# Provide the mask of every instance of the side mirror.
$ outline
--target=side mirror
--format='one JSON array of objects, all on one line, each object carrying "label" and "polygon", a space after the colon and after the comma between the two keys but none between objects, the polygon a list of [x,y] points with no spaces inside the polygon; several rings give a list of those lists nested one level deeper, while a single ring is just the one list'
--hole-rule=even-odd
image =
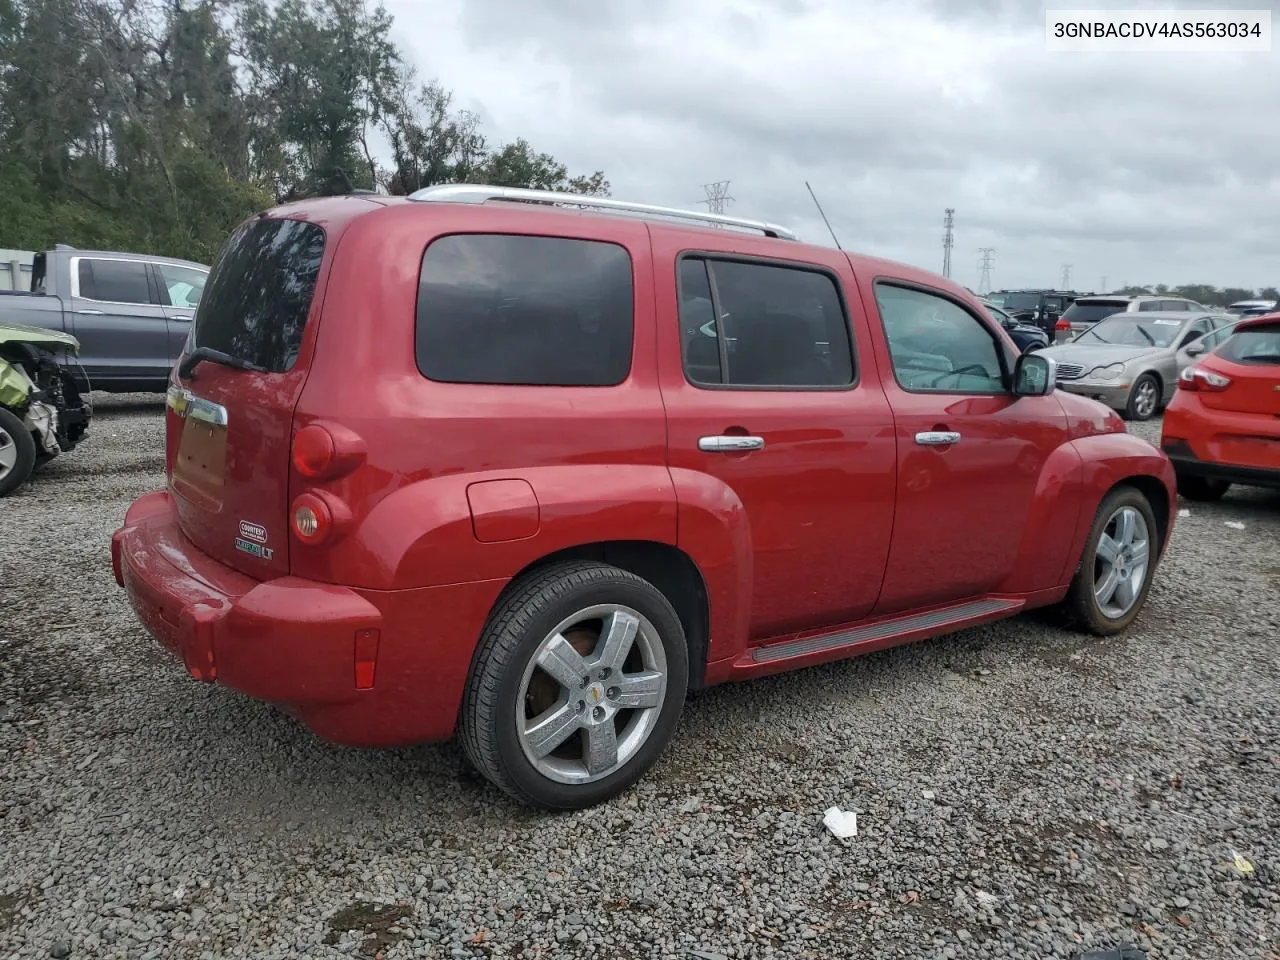
[{"label": "side mirror", "polygon": [[1037,353],[1024,353],[1019,356],[1015,364],[1013,378],[1013,392],[1015,396],[1044,396],[1052,393],[1056,385],[1056,361]]},{"label": "side mirror", "polygon": [[1202,342],[1196,341],[1186,347],[1186,352],[1188,356],[1199,356],[1205,352],[1205,346]]}]

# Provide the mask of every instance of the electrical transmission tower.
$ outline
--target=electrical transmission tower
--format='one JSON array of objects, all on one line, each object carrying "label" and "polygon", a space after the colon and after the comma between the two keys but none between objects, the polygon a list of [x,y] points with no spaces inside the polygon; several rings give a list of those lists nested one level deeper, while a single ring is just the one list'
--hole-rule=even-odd
[{"label": "electrical transmission tower", "polygon": [[1104,274],[1101,279],[1101,283],[1099,293],[1105,293],[1109,292],[1107,286],[1107,278]]},{"label": "electrical transmission tower", "polygon": [[1070,278],[1071,264],[1064,264],[1062,268],[1062,290],[1070,290]]},{"label": "electrical transmission tower", "polygon": [[992,262],[995,248],[987,247],[978,249],[982,255],[981,270],[981,275],[979,283],[979,292],[982,296],[986,296],[990,291]]},{"label": "electrical transmission tower", "polygon": [[953,229],[954,225],[954,208],[946,208],[944,212],[944,232],[943,243],[944,253],[942,275],[948,279],[951,275],[951,252],[954,245]]},{"label": "electrical transmission tower", "polygon": [[729,180],[703,185],[706,193],[706,198],[703,202],[707,204],[709,212],[715,214],[724,214],[726,203],[733,202],[734,198],[728,194]]}]

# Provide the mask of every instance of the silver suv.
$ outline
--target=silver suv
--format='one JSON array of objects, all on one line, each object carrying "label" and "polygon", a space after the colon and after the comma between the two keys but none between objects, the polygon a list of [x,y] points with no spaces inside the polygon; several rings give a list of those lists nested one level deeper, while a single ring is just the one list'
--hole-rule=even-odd
[{"label": "silver suv", "polygon": [[1117,313],[1134,312],[1207,312],[1206,308],[1200,304],[1185,298],[1165,295],[1096,295],[1079,297],[1064,311],[1055,331],[1055,342],[1060,343],[1072,339],[1106,317]]}]

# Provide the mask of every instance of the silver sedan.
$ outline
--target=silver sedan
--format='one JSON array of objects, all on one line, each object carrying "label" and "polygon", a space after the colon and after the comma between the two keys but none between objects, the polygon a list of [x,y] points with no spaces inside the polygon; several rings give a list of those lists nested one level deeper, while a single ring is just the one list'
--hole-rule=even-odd
[{"label": "silver sedan", "polygon": [[1172,400],[1181,366],[1187,362],[1177,354],[1188,345],[1238,319],[1227,315],[1188,311],[1166,312],[1148,311],[1115,314],[1100,321],[1068,342],[1052,346],[1039,352],[1057,361],[1057,385],[1060,389],[1098,399],[1131,420],[1147,420]]}]

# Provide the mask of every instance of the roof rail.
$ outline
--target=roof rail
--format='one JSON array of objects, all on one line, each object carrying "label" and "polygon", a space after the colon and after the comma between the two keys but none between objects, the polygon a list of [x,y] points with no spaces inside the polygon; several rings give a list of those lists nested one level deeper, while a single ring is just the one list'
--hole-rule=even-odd
[{"label": "roof rail", "polygon": [[480,204],[493,200],[572,205],[587,208],[693,221],[720,226],[727,226],[758,230],[768,237],[798,241],[797,235],[791,230],[771,223],[696,211],[623,201],[586,195],[534,189],[465,184],[447,184],[424,188],[409,195],[409,200],[420,201],[471,203]]}]

